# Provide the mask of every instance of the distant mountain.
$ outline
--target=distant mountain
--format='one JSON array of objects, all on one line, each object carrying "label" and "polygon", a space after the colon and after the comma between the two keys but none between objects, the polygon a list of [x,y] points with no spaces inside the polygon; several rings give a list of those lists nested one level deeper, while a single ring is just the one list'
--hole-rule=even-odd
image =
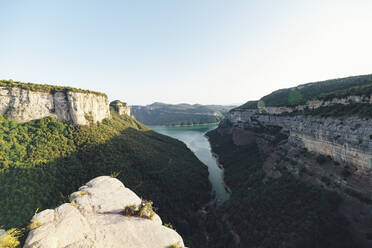
[{"label": "distant mountain", "polygon": [[216,123],[222,120],[228,111],[234,107],[236,107],[231,105],[227,106],[223,105],[207,105],[193,104],[195,105],[187,104],[168,104],[156,102],[150,105],[142,106],[137,105],[131,106],[131,111],[137,120],[147,125],[190,125],[199,124]]},{"label": "distant mountain", "polygon": [[[310,100],[315,100],[319,99],[324,100],[341,97],[345,97],[349,95],[361,95],[369,93],[372,91],[372,73],[367,75],[362,75],[328,80],[303,84],[290,88],[277,90],[265,96],[260,99],[267,107],[274,106],[278,107],[283,106],[293,106],[305,104]],[[256,109],[258,101],[249,101],[238,108],[242,109]]]}]

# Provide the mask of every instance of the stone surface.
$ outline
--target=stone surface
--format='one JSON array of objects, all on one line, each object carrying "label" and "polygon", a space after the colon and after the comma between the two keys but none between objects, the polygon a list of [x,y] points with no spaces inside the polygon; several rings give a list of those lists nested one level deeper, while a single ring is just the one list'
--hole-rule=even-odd
[{"label": "stone surface", "polygon": [[372,96],[364,96],[352,95],[347,97],[341,98],[334,98],[330,100],[324,101],[326,100],[310,100],[305,103],[307,104],[292,106],[266,106],[259,110],[257,109],[236,109],[233,111],[251,111],[258,112],[266,114],[277,115],[284,113],[290,113],[294,111],[302,111],[305,109],[316,109],[322,107],[326,107],[338,104],[346,105],[359,103],[368,104],[372,104]]},{"label": "stone surface", "polygon": [[95,123],[110,117],[110,113],[108,104],[108,100],[106,96],[92,93],[84,93],[68,91],[62,92],[40,92],[27,90],[19,88],[10,88],[0,87],[0,114],[7,115],[10,119],[22,122],[25,122],[50,116],[58,120],[63,121],[71,122],[76,125],[87,125],[91,122]]},{"label": "stone surface", "polygon": [[325,118],[310,116],[284,116],[261,114],[254,110],[234,110],[229,113],[228,118],[230,122],[234,125],[242,127],[247,126],[260,127],[260,125],[273,126],[278,126],[282,127],[282,131],[289,133],[289,141],[291,144],[304,147],[311,151],[321,154],[331,156],[335,161],[340,161],[354,165],[360,170],[366,172],[370,172],[372,168],[372,121],[367,119],[363,119],[356,117],[340,118]]},{"label": "stone surface", "polygon": [[161,218],[157,215],[151,220],[137,217],[130,217],[124,216],[122,212],[125,206],[133,204],[137,205],[141,203],[141,199],[133,192],[127,188],[117,179],[106,176],[102,176],[92,180],[76,192],[70,195],[71,203],[66,203],[53,210],[49,209],[41,212],[35,215],[32,220],[41,223],[41,226],[31,230],[25,243],[25,248],[81,248],[85,247],[102,248],[120,248],[142,248],[164,248],[168,247],[172,244],[177,244],[181,247],[184,247],[183,241],[180,235],[173,230],[162,225]]},{"label": "stone surface", "polygon": [[110,106],[112,106],[115,110],[116,111],[117,111],[119,115],[130,115],[131,113],[131,109],[127,104],[127,103],[122,102],[118,100],[116,100],[112,102],[111,101]]}]

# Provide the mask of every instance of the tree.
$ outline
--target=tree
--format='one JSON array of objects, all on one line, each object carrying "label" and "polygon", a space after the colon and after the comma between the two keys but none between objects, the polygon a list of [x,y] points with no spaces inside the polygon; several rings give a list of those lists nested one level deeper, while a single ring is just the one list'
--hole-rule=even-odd
[{"label": "tree", "polygon": [[265,104],[263,100],[259,100],[261,101],[258,101],[257,106],[259,110],[261,110],[265,108]]}]

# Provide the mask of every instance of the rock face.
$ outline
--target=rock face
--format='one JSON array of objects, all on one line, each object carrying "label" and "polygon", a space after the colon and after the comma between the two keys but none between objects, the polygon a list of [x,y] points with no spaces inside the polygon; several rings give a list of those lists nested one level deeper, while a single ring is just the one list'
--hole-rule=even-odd
[{"label": "rock face", "polygon": [[362,172],[370,172],[372,168],[372,131],[371,120],[368,120],[355,117],[350,117],[341,119],[333,118],[323,118],[311,116],[293,116],[263,115],[254,110],[235,110],[230,112],[228,117],[229,121],[235,125],[243,127],[245,126],[258,127],[261,125],[268,126],[278,126],[282,128],[282,132],[287,132],[289,135],[289,142],[294,145],[305,147],[307,150],[321,154],[330,156],[336,161],[340,161],[354,165]]},{"label": "rock face", "polygon": [[121,100],[116,100],[112,102],[111,101],[110,106],[112,106],[115,110],[116,111],[117,111],[119,115],[130,115],[131,113],[131,108],[127,105],[128,104],[120,101]]},{"label": "rock face", "polygon": [[104,248],[110,247],[115,248],[142,248],[165,248],[176,243],[179,247],[184,247],[183,241],[180,235],[173,230],[162,225],[162,222],[159,216],[155,215],[151,220],[138,217],[128,216],[123,216],[123,211],[126,206],[134,204],[137,205],[141,203],[141,199],[136,194],[126,187],[117,179],[106,176],[101,176],[92,180],[75,192],[70,197],[72,203],[66,203],[53,210],[49,209],[36,214],[31,221],[37,227],[29,232],[24,248],[81,248],[83,247]]},{"label": "rock face", "polygon": [[336,97],[330,100],[310,100],[306,102],[307,103],[303,105],[289,106],[269,106],[261,108],[259,111],[261,113],[276,115],[284,113],[290,113],[296,111],[302,111],[306,109],[310,109],[312,110],[317,109],[321,107],[326,107],[336,105],[340,105],[359,104],[363,103],[364,104],[372,104],[372,95],[370,96],[364,96],[353,95],[346,97],[342,98],[338,98]]},{"label": "rock face", "polygon": [[38,119],[50,116],[62,121],[70,122],[76,125],[87,125],[92,122],[95,123],[110,117],[110,113],[109,109],[107,96],[93,93],[84,93],[71,91],[45,92],[32,91],[20,88],[10,88],[0,87],[0,114],[8,116],[10,119],[22,122],[26,122],[31,120]]}]

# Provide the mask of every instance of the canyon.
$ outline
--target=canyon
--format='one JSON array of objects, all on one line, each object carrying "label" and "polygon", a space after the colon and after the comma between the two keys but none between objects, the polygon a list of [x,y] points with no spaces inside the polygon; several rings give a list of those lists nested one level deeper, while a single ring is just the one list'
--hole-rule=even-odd
[{"label": "canyon", "polygon": [[356,117],[338,118],[325,118],[310,116],[304,116],[300,115],[294,116],[281,116],[274,114],[262,114],[257,110],[245,110],[237,109],[229,112],[228,119],[232,124],[242,128],[247,127],[259,127],[260,125],[269,126],[277,126],[282,128],[281,131],[289,135],[289,141],[291,144],[306,148],[310,151],[325,155],[330,156],[335,160],[341,162],[349,163],[357,167],[360,172],[369,172],[372,168],[372,128],[370,124],[370,120]]}]

